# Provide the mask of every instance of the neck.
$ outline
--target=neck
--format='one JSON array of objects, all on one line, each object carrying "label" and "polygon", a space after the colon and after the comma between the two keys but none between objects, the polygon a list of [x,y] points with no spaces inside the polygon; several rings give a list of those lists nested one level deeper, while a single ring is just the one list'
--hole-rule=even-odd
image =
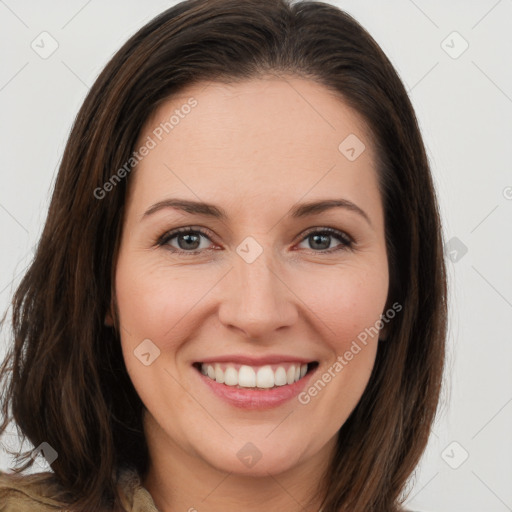
[{"label": "neck", "polygon": [[153,420],[148,420],[145,425],[150,461],[148,472],[142,479],[143,486],[150,492],[157,507],[160,512],[174,512],[178,511],[197,512],[237,512],[241,510],[248,512],[261,512],[261,510],[278,510],[282,512],[319,512],[321,498],[317,492],[321,478],[324,474],[330,454],[334,448],[334,438],[314,457],[298,465],[280,473],[257,477],[231,472],[225,472],[216,468],[196,454],[183,448],[172,441]]}]

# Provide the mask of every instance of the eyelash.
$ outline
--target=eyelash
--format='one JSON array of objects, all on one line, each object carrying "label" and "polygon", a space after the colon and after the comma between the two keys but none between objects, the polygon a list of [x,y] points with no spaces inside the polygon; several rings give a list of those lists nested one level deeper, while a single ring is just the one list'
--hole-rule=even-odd
[{"label": "eyelash", "polygon": [[[321,254],[331,254],[339,251],[348,250],[353,251],[354,240],[343,232],[329,227],[323,228],[313,228],[307,231],[300,241],[299,243],[304,241],[310,236],[314,234],[326,234],[336,238],[341,242],[340,246],[333,248],[319,251],[311,250],[311,252]],[[172,252],[180,254],[192,255],[196,255],[208,250],[208,249],[189,251],[178,249],[169,245],[168,244],[171,240],[181,234],[200,234],[207,238],[211,241],[210,237],[207,232],[200,228],[187,227],[183,228],[179,228],[165,233],[156,241],[156,246],[168,246]]]}]

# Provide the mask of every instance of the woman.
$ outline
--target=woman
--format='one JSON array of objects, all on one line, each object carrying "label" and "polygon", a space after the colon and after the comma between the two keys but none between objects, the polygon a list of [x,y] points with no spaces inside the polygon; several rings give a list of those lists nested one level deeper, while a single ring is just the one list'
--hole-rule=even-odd
[{"label": "woman", "polygon": [[438,403],[443,368],[446,321],[446,283],[439,214],[429,166],[414,112],[400,79],[379,46],[352,17],[332,6],[318,2],[190,0],[171,7],[142,28],[118,51],[94,84],[78,115],[64,153],[46,223],[34,260],[13,297],[13,347],[1,370],[6,386],[3,431],[11,418],[36,449],[24,454],[26,470],[37,454],[45,456],[53,471],[30,476],[2,474],[0,492],[5,510],[254,511],[258,510],[399,511],[404,499],[404,487],[425,448]]}]

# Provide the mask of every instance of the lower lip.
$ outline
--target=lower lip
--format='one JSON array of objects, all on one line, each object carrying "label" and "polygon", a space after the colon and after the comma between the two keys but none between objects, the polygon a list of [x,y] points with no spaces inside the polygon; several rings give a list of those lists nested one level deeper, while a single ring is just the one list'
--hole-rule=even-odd
[{"label": "lower lip", "polygon": [[292,384],[266,389],[246,389],[238,388],[219,383],[212,379],[204,375],[196,369],[195,370],[205,384],[219,397],[231,405],[244,409],[267,409],[277,407],[296,397],[302,390],[315,372],[316,367],[302,378]]}]

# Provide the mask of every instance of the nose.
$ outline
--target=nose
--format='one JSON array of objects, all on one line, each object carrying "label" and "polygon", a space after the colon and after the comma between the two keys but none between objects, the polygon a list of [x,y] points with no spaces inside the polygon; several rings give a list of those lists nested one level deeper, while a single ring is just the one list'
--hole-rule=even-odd
[{"label": "nose", "polygon": [[272,259],[269,250],[265,250],[254,262],[250,263],[235,254],[234,267],[225,278],[223,299],[219,308],[219,319],[224,326],[240,331],[245,337],[255,341],[271,338],[274,331],[292,326],[296,322],[298,315],[296,303],[297,298],[294,294],[289,283],[287,283],[282,272]]}]

